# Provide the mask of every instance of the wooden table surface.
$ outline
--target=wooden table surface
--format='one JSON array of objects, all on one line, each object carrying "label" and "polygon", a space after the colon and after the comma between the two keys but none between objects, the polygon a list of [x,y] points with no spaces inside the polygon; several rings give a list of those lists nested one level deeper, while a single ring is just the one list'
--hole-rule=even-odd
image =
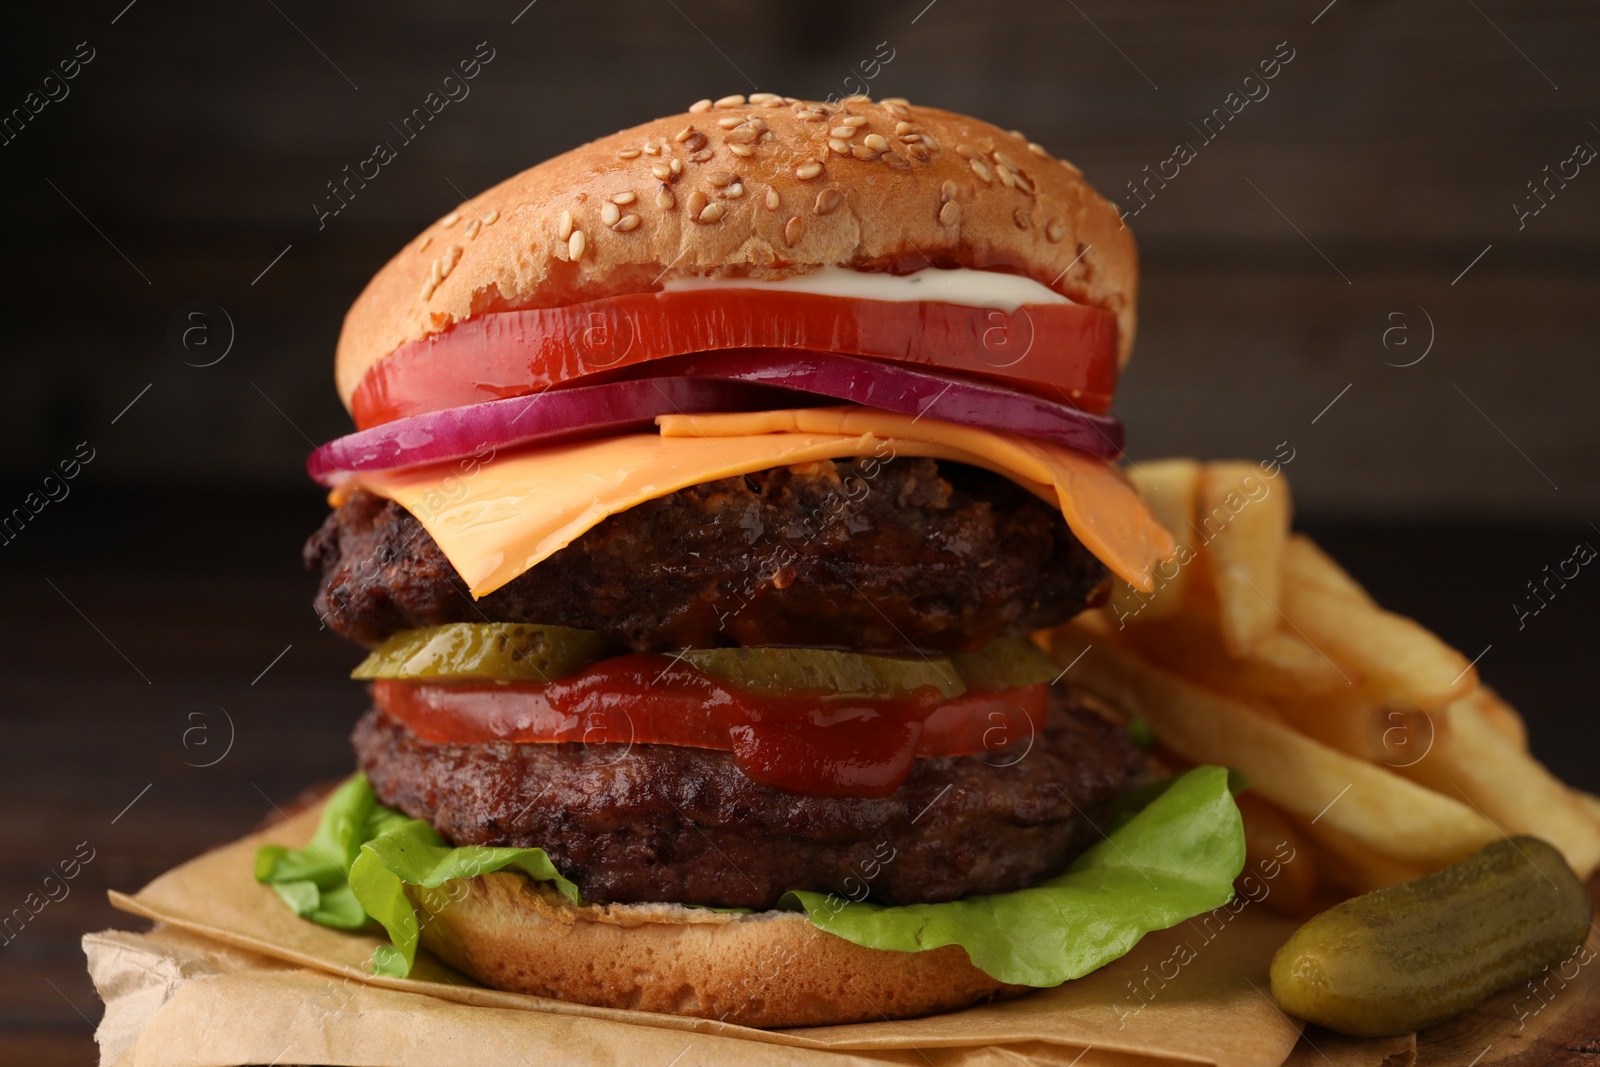
[{"label": "wooden table surface", "polygon": [[[311,784],[343,776],[351,765],[346,737],[362,706],[360,690],[343,677],[357,657],[352,647],[320,629],[308,605],[314,583],[297,568],[298,545],[321,518],[321,503],[310,493],[284,500],[149,494],[84,504],[71,520],[29,531],[0,557],[8,608],[0,625],[0,712],[5,728],[0,754],[0,919],[33,893],[57,897],[22,927],[0,928],[0,1064],[93,1064],[92,1030],[101,1013],[77,941],[85,931],[140,925],[106,904],[106,889],[132,890],[205,848],[236,838]],[[1492,644],[1479,666],[1529,715],[1535,751],[1570,780],[1600,790],[1591,713],[1592,625],[1585,624],[1593,594],[1578,588],[1518,634],[1506,605],[1548,552],[1576,536],[1560,529],[1404,527],[1303,522],[1390,606],[1417,615],[1473,654]],[[1418,1064],[1534,1065],[1600,1063],[1600,966],[1590,964],[1518,1031],[1518,1015],[1540,1007],[1527,991],[1509,991],[1473,1014],[1421,1037]],[[71,882],[45,881],[75,855],[82,864]]]}]

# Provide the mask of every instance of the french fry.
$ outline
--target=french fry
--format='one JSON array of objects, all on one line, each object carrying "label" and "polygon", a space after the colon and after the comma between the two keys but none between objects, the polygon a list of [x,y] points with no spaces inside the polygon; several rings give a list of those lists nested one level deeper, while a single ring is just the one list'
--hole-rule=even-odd
[{"label": "french fry", "polygon": [[1323,823],[1388,858],[1430,869],[1458,860],[1500,836],[1493,824],[1465,804],[1400,777],[1375,764],[1344,754],[1254,712],[1246,705],[1200,687],[1115,645],[1093,637],[1068,625],[1054,634],[1051,649],[1060,663],[1072,663],[1082,652],[1068,678],[1125,711],[1148,721],[1159,743],[1194,763],[1227,765],[1245,774],[1259,794],[1292,815]]},{"label": "french fry", "polygon": [[1283,589],[1282,608],[1292,630],[1329,658],[1360,673],[1374,702],[1409,701],[1425,709],[1439,709],[1477,687],[1476,671],[1465,657],[1411,619],[1371,607],[1351,597],[1319,587],[1290,582]]},{"label": "french fry", "polygon": [[1144,655],[1211,688],[1247,700],[1279,697],[1290,698],[1327,693],[1346,683],[1337,666],[1292,632],[1274,631],[1242,660],[1231,659],[1215,621],[1186,611],[1171,617],[1129,628],[1130,638]]},{"label": "french fry", "polygon": [[1365,589],[1307,535],[1297,533],[1290,537],[1283,556],[1284,584],[1315,588],[1348,596],[1374,608],[1378,605]]},{"label": "french fry", "polygon": [[1264,887],[1265,895],[1258,898],[1279,914],[1293,917],[1303,915],[1316,889],[1317,879],[1316,863],[1303,837],[1276,808],[1248,790],[1235,798],[1242,817],[1246,847],[1246,864],[1238,882],[1250,876],[1258,885],[1240,887],[1252,895],[1259,895]]},{"label": "french fry", "polygon": [[[1271,702],[1284,722],[1305,735],[1344,754],[1366,760],[1380,758],[1375,749],[1375,718],[1380,714],[1363,692],[1347,687],[1334,692],[1318,695],[1283,698]],[[1376,729],[1380,735],[1384,726]]]},{"label": "french fry", "polygon": [[1322,878],[1354,896],[1415,880],[1429,872],[1382,855],[1346,835],[1333,830],[1322,824],[1311,825],[1299,820],[1295,826],[1310,841]]},{"label": "french fry", "polygon": [[1586,879],[1600,864],[1600,826],[1570,790],[1529,754],[1506,743],[1473,701],[1463,700],[1449,706],[1447,728],[1439,731],[1428,754],[1410,765],[1398,769],[1401,774],[1444,795],[1462,798],[1509,834],[1526,833],[1541,837],[1561,851],[1574,871]]},{"label": "french fry", "polygon": [[1192,570],[1193,549],[1189,547],[1201,472],[1200,464],[1194,459],[1171,459],[1140,464],[1136,469],[1133,481],[1141,497],[1159,522],[1173,535],[1180,547],[1176,557],[1157,565],[1154,575],[1158,588],[1153,594],[1142,594],[1125,582],[1115,582],[1106,610],[1113,620],[1124,621],[1136,619],[1141,622],[1170,615],[1182,606]]},{"label": "french fry", "polygon": [[1596,821],[1600,823],[1600,797],[1578,790],[1572,790],[1573,795],[1578,802]]},{"label": "french fry", "polygon": [[1482,686],[1462,699],[1471,704],[1486,718],[1491,726],[1507,740],[1523,751],[1528,750],[1528,740],[1526,724],[1519,712],[1505,701],[1492,688]]},{"label": "french fry", "polygon": [[1260,644],[1280,626],[1279,604],[1282,582],[1282,560],[1289,530],[1291,507],[1286,483],[1270,484],[1255,464],[1243,462],[1209,463],[1202,478],[1196,525],[1204,545],[1202,552],[1217,592],[1221,628],[1225,644],[1236,658],[1241,658]]}]

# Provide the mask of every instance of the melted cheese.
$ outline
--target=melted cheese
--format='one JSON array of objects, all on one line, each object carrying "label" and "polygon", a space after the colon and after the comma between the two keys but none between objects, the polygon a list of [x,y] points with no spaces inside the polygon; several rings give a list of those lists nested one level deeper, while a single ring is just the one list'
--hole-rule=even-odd
[{"label": "melted cheese", "polygon": [[934,301],[974,307],[1002,306],[1011,311],[1020,305],[1069,304],[1074,301],[1031,278],[1011,273],[963,268],[927,268],[902,275],[878,271],[860,271],[834,266],[826,266],[810,272],[773,280],[761,280],[737,277],[676,277],[663,282],[663,291],[738,288],[807,293],[889,301]]},{"label": "melted cheese", "polygon": [[1151,568],[1174,551],[1171,540],[1115,466],[1051,443],[927,419],[858,408],[825,408],[737,414],[662,416],[659,431],[534,449],[467,466],[455,464],[353,475],[350,484],[396,501],[413,514],[438,544],[476,598],[497,590],[610,516],[693,485],[780,466],[853,457],[923,456],[965,462],[998,472],[1058,506],[1073,533],[1117,575],[1145,592],[1153,589]]}]

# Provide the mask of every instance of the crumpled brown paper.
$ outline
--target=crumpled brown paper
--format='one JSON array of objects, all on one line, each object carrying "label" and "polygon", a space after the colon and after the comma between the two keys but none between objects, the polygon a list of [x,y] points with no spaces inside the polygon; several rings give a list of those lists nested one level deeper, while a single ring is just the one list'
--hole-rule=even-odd
[{"label": "crumpled brown paper", "polygon": [[[1130,955],[1085,978],[1013,1000],[928,1018],[766,1032],[712,1021],[587,1006],[482,988],[422,952],[410,979],[375,978],[363,966],[379,939],[329,929],[297,918],[252,875],[255,850],[263,843],[303,846],[321,813],[318,805],[284,823],[208,853],[163,875],[133,896],[112,892],[113,905],[161,923],[151,934],[103,933],[84,938],[91,972],[109,1008],[99,1034],[104,1063],[125,1067],[153,1063],[214,1067],[245,1063],[517,1066],[533,1062],[704,1064],[1075,1064],[1081,1067],[1190,1063],[1237,1067],[1280,1067],[1295,1049],[1301,1025],[1280,1013],[1267,992],[1267,962],[1294,926],[1256,903],[1148,936]],[[1349,1062],[1379,1064],[1376,1054]]]}]

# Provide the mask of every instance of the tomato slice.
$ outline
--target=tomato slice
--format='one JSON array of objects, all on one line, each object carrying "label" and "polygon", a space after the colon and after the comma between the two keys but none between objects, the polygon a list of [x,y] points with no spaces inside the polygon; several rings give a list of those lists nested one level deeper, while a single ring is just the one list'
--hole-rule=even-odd
[{"label": "tomato slice", "polygon": [[424,741],[447,743],[578,743],[615,746],[620,757],[631,744],[667,744],[732,752],[737,765],[750,779],[796,794],[881,798],[904,783],[915,758],[994,752],[996,762],[1012,762],[1044,725],[1048,685],[1040,684],[942,699],[931,687],[902,700],[859,700],[818,693],[798,693],[780,698],[760,696],[729,686],[670,656],[632,654],[606,659],[555,683],[416,683],[380,679],[371,685],[375,701]]},{"label": "tomato slice", "polygon": [[369,367],[351,398],[357,428],[365,429],[398,418],[529,393],[671,356],[740,348],[800,349],[886,358],[974,375],[1100,415],[1108,410],[1117,376],[1115,316],[1110,311],[1074,304],[1024,305],[1013,312],[932,301],[901,302],[749,289],[705,289],[623,295],[563,306],[477,315],[426,339],[402,345]]}]

